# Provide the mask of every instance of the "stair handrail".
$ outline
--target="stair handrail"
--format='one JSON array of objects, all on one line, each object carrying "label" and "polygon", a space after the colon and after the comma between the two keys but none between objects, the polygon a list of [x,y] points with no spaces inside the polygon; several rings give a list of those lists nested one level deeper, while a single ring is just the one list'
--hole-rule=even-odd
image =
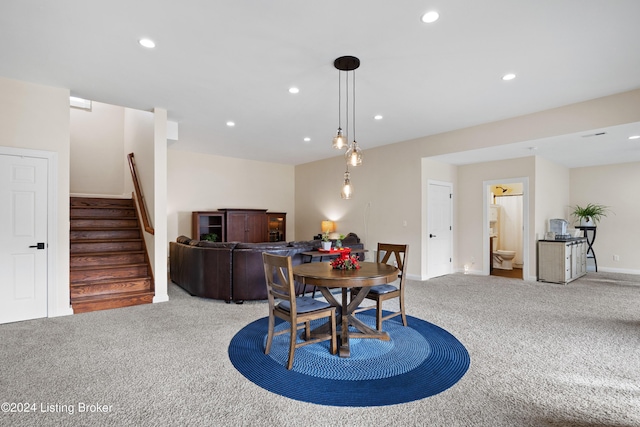
[{"label": "stair handrail", "polygon": [[134,157],[134,153],[129,153],[127,157],[130,169],[135,190],[136,199],[140,210],[143,224],[145,231],[153,235],[154,233],[154,228],[151,226],[147,209],[144,197],[136,169]]}]

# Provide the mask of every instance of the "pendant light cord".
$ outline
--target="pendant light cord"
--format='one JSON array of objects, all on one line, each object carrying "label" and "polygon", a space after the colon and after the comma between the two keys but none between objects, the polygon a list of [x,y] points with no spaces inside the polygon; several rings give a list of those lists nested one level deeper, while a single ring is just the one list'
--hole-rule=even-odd
[{"label": "pendant light cord", "polygon": [[349,119],[349,86],[348,75],[348,71],[345,72],[346,92],[345,90],[346,96],[346,101],[345,105],[346,115],[346,130],[345,137],[348,145]]},{"label": "pendant light cord", "polygon": [[338,112],[339,118],[339,130],[341,127],[341,81],[340,70],[338,74],[339,86],[339,108]]},{"label": "pendant light cord", "polygon": [[355,97],[356,89],[355,85],[356,81],[355,74],[355,70],[353,70],[353,102],[352,100],[353,108],[353,115],[352,119],[353,123],[353,138],[354,144],[356,141],[356,119],[355,115],[356,109],[356,95]]}]

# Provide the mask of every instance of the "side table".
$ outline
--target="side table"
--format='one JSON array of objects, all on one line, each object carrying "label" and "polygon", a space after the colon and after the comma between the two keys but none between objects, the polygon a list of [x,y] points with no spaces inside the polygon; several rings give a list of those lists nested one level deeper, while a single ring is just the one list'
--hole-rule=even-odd
[{"label": "side table", "polygon": [[[587,240],[587,246],[588,244],[587,253],[587,259],[594,259],[595,271],[596,273],[598,271],[597,264],[597,260],[594,251],[592,247],[596,237],[596,233],[597,227],[595,226],[576,226],[576,228],[583,231],[583,235]],[[589,231],[592,231],[591,238],[589,235]]]}]

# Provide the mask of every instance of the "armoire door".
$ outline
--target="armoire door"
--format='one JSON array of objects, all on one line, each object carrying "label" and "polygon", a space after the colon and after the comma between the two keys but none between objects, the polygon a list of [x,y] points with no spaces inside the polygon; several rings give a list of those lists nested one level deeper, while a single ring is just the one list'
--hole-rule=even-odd
[{"label": "armoire door", "polygon": [[246,242],[255,243],[264,242],[268,241],[267,224],[267,218],[264,212],[260,212],[256,213],[248,213],[246,217]]},{"label": "armoire door", "polygon": [[227,229],[226,232],[226,240],[229,242],[246,242],[246,213],[241,213],[227,212],[226,225]]}]

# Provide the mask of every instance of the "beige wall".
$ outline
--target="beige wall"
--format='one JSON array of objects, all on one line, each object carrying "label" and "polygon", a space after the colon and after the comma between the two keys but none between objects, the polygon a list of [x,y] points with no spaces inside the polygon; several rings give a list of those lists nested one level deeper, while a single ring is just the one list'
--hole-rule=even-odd
[{"label": "beige wall", "polygon": [[404,144],[395,144],[366,151],[363,165],[351,169],[351,181],[354,187],[354,197],[350,200],[342,200],[340,195],[345,169],[345,162],[342,156],[297,166],[295,170],[296,178],[295,204],[298,219],[296,223],[296,234],[301,239],[309,239],[320,232],[321,220],[328,219],[336,222],[337,232],[344,234],[351,232],[356,233],[369,251],[366,258],[371,259],[378,242],[395,243],[406,243],[410,245],[408,268],[408,275],[415,276],[420,274],[422,213],[422,192],[421,158],[413,156]]},{"label": "beige wall", "polygon": [[553,218],[570,219],[568,213],[570,190],[569,169],[540,157],[536,157],[535,171],[536,181],[535,193],[534,197],[535,203],[535,232],[537,238],[543,239],[545,234],[548,230],[548,220]]},{"label": "beige wall", "polygon": [[75,195],[85,195],[131,197],[124,194],[125,166],[123,161],[125,157],[124,148],[124,108],[92,101],[92,111],[70,108],[70,124],[71,137],[70,160],[70,192]]},{"label": "beige wall", "polygon": [[[167,191],[168,241],[174,241],[180,235],[191,236],[191,212],[215,210],[225,208],[240,208],[267,209],[271,212],[287,212],[287,224],[286,237],[288,241],[296,240],[296,212],[294,204],[294,195],[295,179],[293,166],[246,160],[195,153],[169,149],[167,164]],[[299,239],[306,239],[311,237],[302,235]]]},{"label": "beige wall", "polygon": [[[140,183],[146,208],[152,228],[160,225],[160,221],[164,222],[165,218],[161,217],[157,222],[154,209],[155,201],[154,150],[154,113],[126,108],[124,108],[124,121],[123,156],[120,162],[123,166],[124,190],[126,197],[132,197],[134,187],[126,155],[134,153],[136,170]],[[156,262],[154,236],[144,231],[143,235],[154,275],[154,281],[162,280],[166,275],[160,274],[158,270],[164,272],[167,268],[157,269]],[[161,259],[166,260],[165,255]]]},{"label": "beige wall", "polygon": [[[599,270],[640,273],[640,229],[637,225],[640,220],[640,200],[638,189],[640,182],[640,162],[592,167],[576,168],[570,170],[570,179],[571,193],[570,202],[571,206],[578,204],[582,206],[588,203],[595,203],[607,205],[611,208],[611,213],[597,224],[597,235],[594,245]],[[619,255],[619,261],[614,261],[614,255]]]},{"label": "beige wall", "polygon": [[[388,240],[410,243],[411,251],[408,267],[410,277],[429,278],[426,259],[426,192],[427,178],[454,182],[454,266],[457,270],[473,259],[475,263],[474,270],[482,272],[482,265],[488,262],[488,252],[484,251],[482,197],[482,181],[512,177],[529,177],[529,256],[530,276],[535,275],[535,237],[546,232],[546,216],[564,212],[566,201],[566,171],[542,160],[538,163],[534,157],[498,162],[488,162],[477,166],[443,167],[439,171],[435,163],[423,163],[423,159],[438,155],[571,133],[640,121],[640,89],[497,122],[490,123],[377,148],[367,148],[366,143],[361,143],[365,156],[363,165],[352,169],[352,179],[355,189],[354,199],[347,201],[341,200],[339,195],[345,164],[341,156],[296,166],[296,184],[295,201],[297,215],[296,234],[306,238],[320,232],[320,220],[327,219],[337,220],[339,232],[356,232],[370,250],[380,241]],[[551,175],[563,181],[561,193],[548,193],[553,185]],[[548,190],[537,191],[537,171],[550,174],[540,182]],[[536,211],[536,203],[540,203],[540,210]],[[435,177],[429,174],[433,167]]]},{"label": "beige wall", "polygon": [[640,121],[640,89],[526,115],[412,140],[402,144],[416,146],[411,150],[416,156],[426,157],[475,149],[568,134]]},{"label": "beige wall", "polygon": [[55,265],[55,283],[49,282],[50,301],[54,301],[47,315],[52,316],[71,314],[69,299],[69,167],[70,148],[69,113],[69,90],[21,82],[0,77],[0,146],[48,151],[57,153],[57,197],[54,202],[57,216],[57,229],[53,232],[57,237],[55,244],[57,248],[54,255]]},{"label": "beige wall", "polygon": [[488,273],[489,262],[488,223],[485,210],[486,205],[484,182],[497,180],[506,181],[528,181],[528,194],[525,187],[524,197],[528,200],[529,229],[524,232],[529,237],[528,258],[522,260],[528,266],[528,270],[535,271],[535,252],[535,231],[532,225],[535,189],[535,157],[531,156],[517,159],[489,162],[460,166],[458,170],[458,189],[457,196],[458,202],[457,243],[458,249],[454,267],[461,269],[464,264],[468,264],[472,272],[483,272]]}]

